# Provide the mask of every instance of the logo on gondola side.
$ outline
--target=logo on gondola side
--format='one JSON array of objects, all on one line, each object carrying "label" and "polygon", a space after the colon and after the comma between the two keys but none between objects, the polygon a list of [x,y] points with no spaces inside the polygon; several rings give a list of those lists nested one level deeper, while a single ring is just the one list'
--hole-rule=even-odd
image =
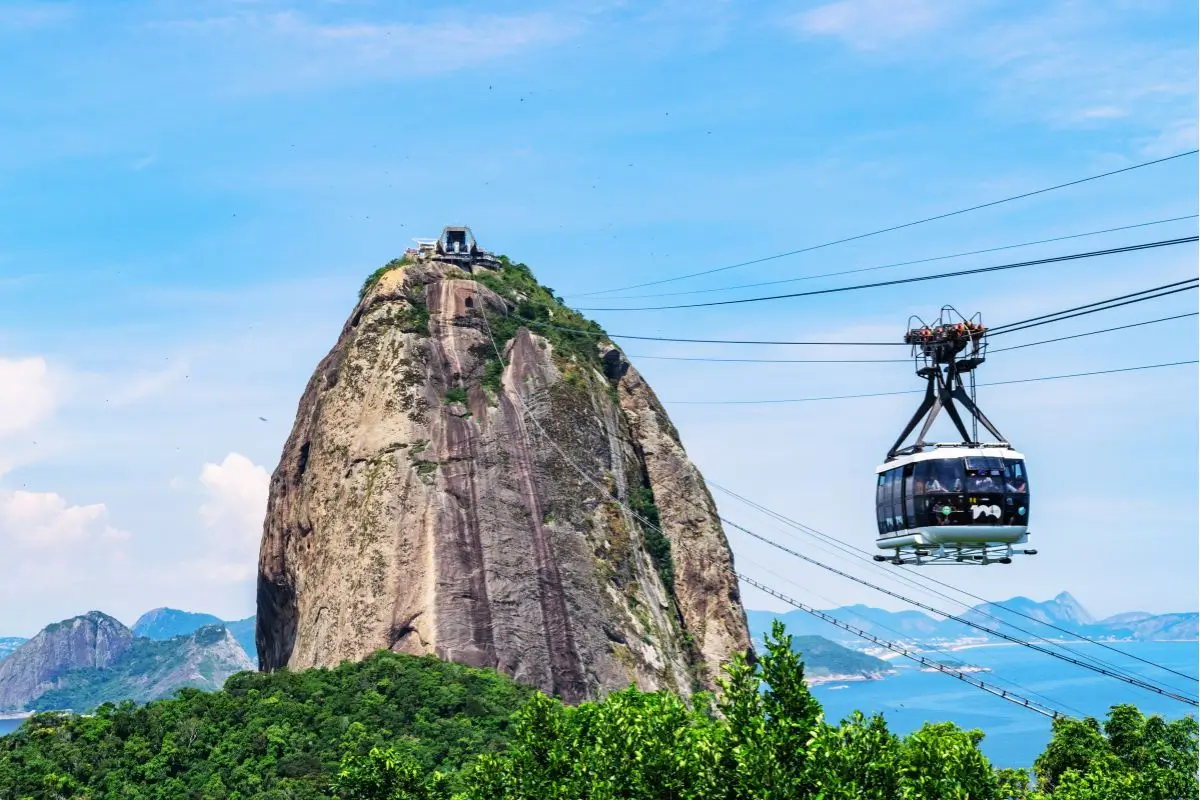
[{"label": "logo on gondola side", "polygon": [[1000,506],[996,505],[972,505],[970,509],[974,519],[977,520],[982,516],[989,517],[1001,518],[1002,514]]}]

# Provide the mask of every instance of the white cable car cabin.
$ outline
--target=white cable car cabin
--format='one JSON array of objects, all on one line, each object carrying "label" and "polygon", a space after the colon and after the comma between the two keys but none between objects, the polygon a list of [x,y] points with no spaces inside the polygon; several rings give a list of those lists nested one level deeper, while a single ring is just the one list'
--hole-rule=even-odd
[{"label": "white cable car cabin", "polygon": [[[1014,546],[1029,542],[1030,493],[1024,455],[1014,450],[975,403],[975,369],[985,361],[986,329],[975,317],[969,320],[947,305],[935,325],[910,326],[904,341],[912,345],[918,365],[917,374],[928,383],[924,399],[876,472],[877,548],[892,552],[891,557],[876,555],[873,559],[901,564],[953,563],[1010,564],[1014,554],[1036,555],[1036,550],[1014,550]],[[944,409],[962,438],[961,443],[929,443],[924,440],[940,411]],[[980,443],[977,428],[980,424],[997,439],[994,443]],[[904,440],[923,422],[915,444],[903,447]],[[964,422],[959,406],[971,417],[971,431]],[[970,376],[970,393],[963,382],[963,375]]]},{"label": "white cable car cabin", "polygon": [[[972,447],[952,444],[934,445],[934,449],[899,457],[877,468],[876,505],[879,549],[910,551],[916,554],[966,561],[983,560],[992,549],[1027,543],[1030,506],[1028,479],[1023,455],[1005,446]],[[1007,552],[996,559],[1005,564],[1010,556]]]}]

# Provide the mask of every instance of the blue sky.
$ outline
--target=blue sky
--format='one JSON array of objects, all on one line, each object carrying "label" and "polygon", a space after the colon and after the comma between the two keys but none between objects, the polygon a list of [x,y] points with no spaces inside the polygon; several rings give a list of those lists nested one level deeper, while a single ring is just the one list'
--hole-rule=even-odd
[{"label": "blue sky", "polygon": [[[161,604],[238,617],[253,613],[253,574],[266,487],[310,371],[333,343],[365,274],[448,223],[469,223],[484,246],[529,263],[543,281],[578,306],[642,305],[646,302],[572,295],[707,269],[907,221],[1194,148],[1196,141],[1196,9],[1173,2],[933,2],[929,0],[843,0],[839,2],[451,3],[131,1],[118,4],[4,2],[0,11],[0,272],[0,635],[29,635],[48,622],[99,607],[128,622]],[[1097,613],[1195,609],[1197,592],[1197,379],[1193,366],[983,390],[983,407],[1030,460],[1038,556],[1005,568],[937,573],[988,597],[1047,597],[1068,588]],[[872,471],[916,403],[909,397],[759,406],[679,405],[672,401],[790,398],[919,387],[906,364],[695,364],[650,356],[840,357],[846,350],[622,343],[668,405],[691,454],[708,478],[864,548],[873,546]],[[611,332],[710,338],[895,339],[908,317],[952,303],[999,324],[1197,274],[1194,245],[838,296],[689,311],[592,313]],[[882,264],[1195,214],[1198,164],[1192,156],[1093,183],[833,248],[625,295],[708,288]],[[1193,318],[993,356],[984,370],[991,381],[1196,358]],[[739,565],[816,606],[888,599],[781,558],[730,531]],[[1195,219],[1171,224],[877,273],[895,278],[1195,234]],[[1196,310],[1194,292],[1012,336],[1027,341]],[[769,523],[718,497],[727,516],[781,536]],[[812,289],[858,281],[844,276],[795,285]],[[750,607],[778,606],[748,589]]]}]

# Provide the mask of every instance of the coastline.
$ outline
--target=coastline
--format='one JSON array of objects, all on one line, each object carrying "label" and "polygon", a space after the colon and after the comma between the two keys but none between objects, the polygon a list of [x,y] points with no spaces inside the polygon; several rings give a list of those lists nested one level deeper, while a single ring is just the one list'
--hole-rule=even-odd
[{"label": "coastline", "polygon": [[0,712],[0,720],[7,720],[26,719],[34,715],[35,712],[18,711],[16,712]]}]

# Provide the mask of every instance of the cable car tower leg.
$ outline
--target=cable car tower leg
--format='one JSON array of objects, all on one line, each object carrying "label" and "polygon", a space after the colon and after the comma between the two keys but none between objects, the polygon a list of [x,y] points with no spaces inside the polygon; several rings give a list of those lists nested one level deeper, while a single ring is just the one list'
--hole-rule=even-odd
[{"label": "cable car tower leg", "polygon": [[928,418],[918,437],[918,445],[923,444],[925,436],[938,412],[941,400],[935,389],[935,375],[931,373],[927,376],[928,380],[926,392],[921,404],[889,452],[888,459],[894,457],[905,440],[912,432],[923,417],[928,413]]},{"label": "cable car tower leg", "polygon": [[[956,392],[948,386],[941,380],[939,380],[941,391],[941,401],[959,433],[963,438],[963,442],[976,442],[972,438],[959,414],[954,402]],[[959,386],[957,391],[961,391],[961,386]]]},{"label": "cable car tower leg", "polygon": [[997,442],[1004,443],[1007,441],[998,430],[983,413],[967,394],[963,387],[960,385],[951,391],[952,397],[962,403],[974,420],[981,422],[984,426],[992,435],[996,437]]}]

